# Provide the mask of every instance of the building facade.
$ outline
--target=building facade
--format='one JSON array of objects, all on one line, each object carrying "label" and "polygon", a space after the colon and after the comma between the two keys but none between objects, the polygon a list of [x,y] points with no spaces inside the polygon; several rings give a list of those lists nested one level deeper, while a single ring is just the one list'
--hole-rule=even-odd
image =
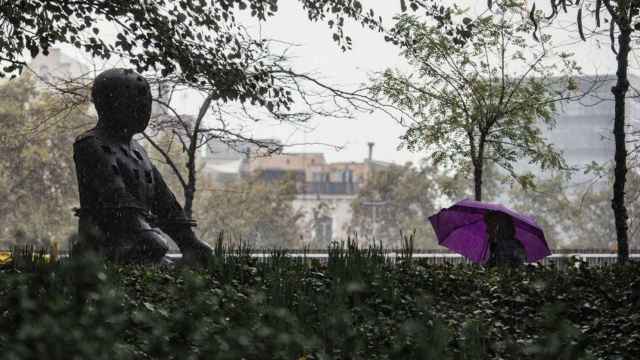
[{"label": "building facade", "polygon": [[[239,180],[242,175],[248,171],[247,164],[251,163],[246,160],[256,157],[265,156],[267,153],[276,152],[281,146],[280,141],[273,139],[262,139],[258,140],[254,143],[246,141],[224,141],[217,139],[213,139],[204,146],[201,156],[202,168],[203,173],[215,184],[219,185],[231,181]],[[262,147],[256,144],[258,141]]]},{"label": "building facade", "polygon": [[[595,181],[592,173],[585,174],[584,170],[590,163],[595,162],[601,165],[609,166],[613,164],[615,145],[613,136],[614,100],[611,89],[616,83],[616,75],[603,75],[599,76],[583,76],[576,79],[578,87],[574,94],[586,94],[581,98],[575,101],[566,101],[559,103],[556,109],[556,125],[552,128],[542,127],[542,134],[556,149],[561,151],[568,165],[576,169],[572,174],[570,182],[570,188],[577,188]],[[637,128],[640,123],[640,99],[633,89],[640,89],[640,79],[635,76],[629,75],[631,86],[627,97],[626,106],[627,132]],[[554,173],[545,172],[523,160],[516,164],[516,172],[532,172],[536,177],[545,178]],[[595,186],[606,187],[606,181],[601,181]]]},{"label": "building facade", "polygon": [[253,174],[268,182],[289,179],[295,182],[297,193],[293,202],[294,209],[301,212],[304,216],[300,223],[301,233],[305,235],[302,240],[305,244],[313,247],[325,246],[334,240],[346,240],[350,233],[350,225],[352,214],[351,204],[366,181],[370,170],[368,162],[327,163],[322,153],[283,153],[265,157],[257,157],[245,160],[245,174]]},{"label": "building facade", "polygon": [[[233,147],[217,143],[208,150],[204,157],[206,172],[220,181],[222,179],[233,180],[233,176],[239,178],[243,176],[254,176],[266,182],[287,180],[295,182],[296,194],[292,204],[295,211],[300,212],[303,216],[299,223],[300,230],[303,235],[302,244],[313,247],[325,247],[333,240],[346,240],[352,233],[350,226],[353,213],[352,204],[359,192],[365,185],[372,172],[390,164],[375,161],[370,157],[361,162],[344,162],[328,163],[323,153],[296,153],[282,152],[270,154],[259,153],[258,148],[249,144],[237,144]],[[243,152],[237,151],[244,148]]]}]

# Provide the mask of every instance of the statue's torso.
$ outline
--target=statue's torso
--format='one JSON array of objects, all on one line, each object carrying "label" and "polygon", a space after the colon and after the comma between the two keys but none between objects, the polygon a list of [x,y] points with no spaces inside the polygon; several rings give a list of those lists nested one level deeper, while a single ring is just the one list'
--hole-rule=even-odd
[{"label": "statue's torso", "polygon": [[[155,182],[153,168],[149,158],[144,149],[137,141],[133,140],[127,143],[118,141],[101,136],[93,129],[78,137],[76,143],[83,142],[91,142],[91,150],[99,147],[99,151],[94,151],[88,159],[97,163],[108,164],[109,169],[101,178],[88,181],[90,176],[95,178],[95,174],[83,173],[78,174],[80,188],[81,206],[89,208],[104,206],[132,206],[132,204],[111,204],[100,197],[109,197],[113,194],[105,194],[105,189],[112,188],[114,182],[122,181],[125,189],[137,202],[136,206],[143,206],[149,210],[154,196]],[[76,158],[82,158],[82,154],[75,154]],[[86,164],[85,168],[90,168],[92,164]]]}]

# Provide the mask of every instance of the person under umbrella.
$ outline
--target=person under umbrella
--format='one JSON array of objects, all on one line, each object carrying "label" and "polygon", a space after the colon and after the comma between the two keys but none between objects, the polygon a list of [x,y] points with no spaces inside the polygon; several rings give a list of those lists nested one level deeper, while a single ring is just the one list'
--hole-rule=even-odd
[{"label": "person under umbrella", "polygon": [[523,264],[526,260],[526,254],[523,245],[516,237],[514,224],[510,215],[497,211],[491,211],[484,214],[484,220],[486,224],[487,234],[489,245],[489,259],[486,266],[518,266]]},{"label": "person under umbrella", "polygon": [[499,204],[481,202],[468,199],[464,199],[428,217],[436,235],[439,244],[455,252],[464,256],[473,262],[486,265],[518,264],[536,262],[551,254],[542,229],[531,216],[522,214]]}]

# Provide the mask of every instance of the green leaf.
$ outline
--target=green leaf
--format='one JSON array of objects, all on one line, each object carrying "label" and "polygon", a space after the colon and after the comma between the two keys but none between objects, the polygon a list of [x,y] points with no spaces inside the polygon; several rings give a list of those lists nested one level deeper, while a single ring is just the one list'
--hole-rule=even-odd
[{"label": "green leaf", "polygon": [[150,303],[146,302],[143,302],[143,306],[148,310],[152,312],[154,312],[156,310],[154,305]]}]

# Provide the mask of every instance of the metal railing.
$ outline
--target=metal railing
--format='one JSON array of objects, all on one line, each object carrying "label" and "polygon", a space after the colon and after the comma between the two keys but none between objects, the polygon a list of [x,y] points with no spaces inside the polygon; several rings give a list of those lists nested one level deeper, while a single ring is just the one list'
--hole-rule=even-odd
[{"label": "metal railing", "polygon": [[[617,263],[617,254],[613,252],[600,249],[581,249],[579,250],[563,249],[555,251],[549,256],[543,259],[538,263],[545,266],[550,266],[561,268],[573,263],[577,260],[584,262],[594,266],[602,266],[611,265]],[[469,260],[458,254],[449,252],[445,250],[415,250],[412,254],[412,259],[418,259],[422,262],[428,264],[471,264]],[[285,252],[287,256],[299,258],[303,257],[310,260],[316,260],[322,262],[326,261],[329,256],[328,252],[323,250],[281,249],[279,253]],[[397,249],[384,250],[385,256],[394,262],[402,258],[403,253]],[[249,252],[251,257],[262,258],[272,256],[273,253],[268,250],[254,250]],[[635,249],[629,255],[630,261],[636,262],[640,262],[640,251]],[[177,259],[182,257],[181,252],[170,252],[166,256]],[[8,250],[0,250],[0,254],[3,259],[8,258],[9,254]],[[60,251],[58,256],[65,257],[69,254],[64,251]],[[228,253],[233,256],[233,250]]]},{"label": "metal railing", "polygon": [[[598,266],[611,265],[617,263],[617,254],[609,252],[580,252],[562,251],[562,253],[555,253],[545,258],[538,263],[544,266],[564,267],[570,264],[576,260],[582,261],[594,266]],[[415,251],[412,255],[412,259],[419,259],[423,262],[429,264],[472,264],[468,259],[458,254],[445,252],[437,252]],[[294,257],[303,257],[312,260],[317,260],[324,263],[329,256],[327,251],[307,251],[295,249],[297,250],[287,250],[287,256]],[[384,254],[392,261],[400,260],[402,255],[399,251],[389,251]],[[251,251],[250,256],[258,258],[270,257],[272,253],[265,251]],[[629,255],[630,261],[640,261],[640,252],[634,252]],[[182,254],[174,252],[167,255],[173,258],[180,258]]]}]

